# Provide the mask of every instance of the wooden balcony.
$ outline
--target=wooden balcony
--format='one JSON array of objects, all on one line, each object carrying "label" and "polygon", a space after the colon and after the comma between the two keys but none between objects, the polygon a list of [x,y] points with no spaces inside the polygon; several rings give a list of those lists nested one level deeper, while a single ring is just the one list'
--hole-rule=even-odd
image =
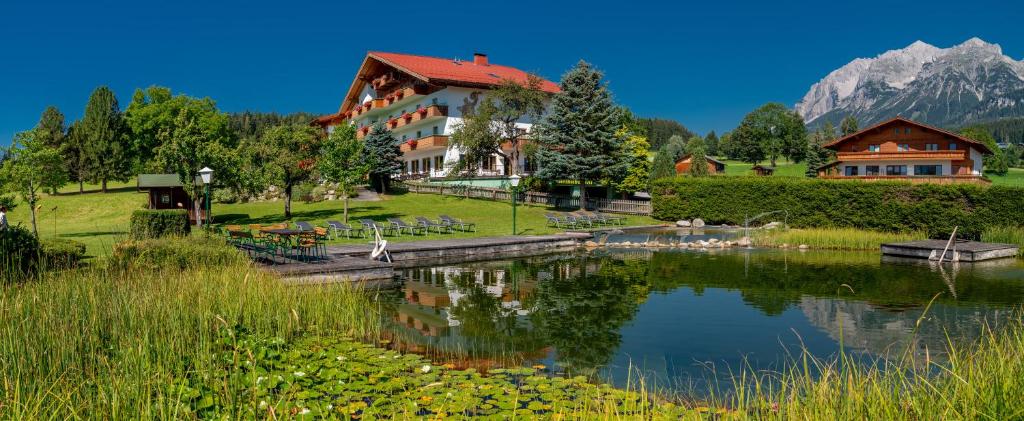
[{"label": "wooden balcony", "polygon": [[892,152],[872,152],[868,151],[856,152],[841,152],[837,153],[837,161],[896,161],[919,160],[965,160],[969,158],[966,150],[912,151]]},{"label": "wooden balcony", "polygon": [[985,177],[974,175],[969,175],[919,176],[910,175],[904,176],[856,176],[830,175],[823,175],[819,174],[818,179],[837,180],[879,181],[903,181],[913,183],[927,183],[944,184],[963,183],[987,185],[992,182]]},{"label": "wooden balcony", "polygon": [[403,154],[411,151],[418,150],[446,149],[448,145],[448,136],[440,135],[431,135],[425,137],[404,142],[401,144],[400,149]]},{"label": "wooden balcony", "polygon": [[[386,121],[385,126],[390,130],[396,130],[408,126],[414,125],[424,121],[440,117],[448,117],[448,107],[444,105],[431,105],[431,106],[415,110]],[[361,131],[357,133],[357,138],[361,138],[366,134]]]},{"label": "wooden balcony", "polygon": [[400,103],[405,103],[412,99],[422,97],[424,93],[412,87],[400,88],[382,97],[368,101],[358,105],[349,112],[346,117],[352,119],[381,111]]}]

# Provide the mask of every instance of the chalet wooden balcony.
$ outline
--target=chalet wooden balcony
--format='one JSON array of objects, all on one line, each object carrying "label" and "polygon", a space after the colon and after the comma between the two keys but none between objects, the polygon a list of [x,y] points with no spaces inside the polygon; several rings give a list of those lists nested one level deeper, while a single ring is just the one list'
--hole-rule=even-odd
[{"label": "chalet wooden balcony", "polygon": [[358,105],[344,115],[345,118],[352,119],[383,111],[393,106],[410,102],[410,101],[421,97],[426,93],[411,87],[407,87],[397,89],[382,97],[371,100]]},{"label": "chalet wooden balcony", "polygon": [[818,179],[837,180],[881,181],[904,181],[914,183],[928,183],[943,184],[964,183],[988,185],[992,182],[985,177],[978,175],[945,175],[941,176],[927,175],[883,176],[885,175],[871,176],[848,176],[832,174],[824,175],[819,174]]},{"label": "chalet wooden balcony", "polygon": [[431,135],[419,139],[415,139],[404,142],[401,144],[400,149],[402,153],[407,153],[411,151],[418,150],[446,149],[448,145],[448,136],[440,135]]},{"label": "chalet wooden balcony", "polygon": [[[385,126],[390,130],[396,130],[405,127],[417,124],[424,121],[436,118],[448,116],[448,107],[444,105],[431,105],[416,110],[385,121]],[[369,126],[365,126],[357,131],[357,138],[361,138],[368,133]]]},{"label": "chalet wooden balcony", "polygon": [[841,152],[837,153],[837,161],[879,161],[884,160],[889,161],[924,160],[951,160],[955,161],[968,159],[968,154],[966,150],[914,151],[888,152],[873,152],[869,151],[855,152]]}]

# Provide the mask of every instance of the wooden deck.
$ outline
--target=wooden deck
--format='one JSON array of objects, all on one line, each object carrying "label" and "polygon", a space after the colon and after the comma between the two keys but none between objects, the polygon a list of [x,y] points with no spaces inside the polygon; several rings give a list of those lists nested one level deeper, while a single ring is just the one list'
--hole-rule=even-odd
[{"label": "wooden deck", "polygon": [[[974,262],[1009,257],[1015,257],[1019,251],[1019,247],[1011,244],[988,243],[973,241],[960,240],[953,243],[943,260],[948,261]],[[947,240],[922,240],[907,242],[882,244],[881,251],[884,255],[917,258],[921,259],[938,260],[947,245]]]}]

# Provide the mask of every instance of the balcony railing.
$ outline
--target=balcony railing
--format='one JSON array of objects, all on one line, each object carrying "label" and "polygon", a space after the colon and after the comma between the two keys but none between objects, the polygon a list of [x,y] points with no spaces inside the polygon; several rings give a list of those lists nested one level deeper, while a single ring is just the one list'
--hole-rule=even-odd
[{"label": "balcony railing", "polygon": [[400,147],[401,152],[405,153],[416,150],[426,150],[438,148],[447,148],[448,142],[448,136],[440,135],[431,135],[403,142]]},{"label": "balcony railing", "polygon": [[[444,117],[448,116],[448,107],[445,105],[429,105],[431,106],[418,108],[416,111],[409,112],[386,121],[385,124],[388,129],[393,130],[416,124],[423,121],[439,117]],[[365,136],[364,130],[360,130],[356,133],[358,138]]]},{"label": "balcony railing", "polygon": [[883,181],[907,181],[913,183],[936,183],[940,184],[957,183],[965,183],[990,184],[990,180],[980,175],[944,175],[940,176],[934,175],[905,175],[901,176],[869,175],[850,176],[830,174],[831,175],[819,175],[818,179],[841,180]]},{"label": "balcony railing", "polygon": [[424,93],[412,87],[400,88],[382,97],[371,100],[358,105],[343,116],[348,119],[352,119],[362,117],[372,113],[385,110],[400,103],[405,103],[410,100],[422,97]]},{"label": "balcony railing", "polygon": [[897,161],[904,160],[963,160],[967,159],[967,150],[919,151],[910,151],[886,152],[860,151],[862,152],[841,152],[837,153],[837,160],[842,161],[886,160],[893,160]]}]

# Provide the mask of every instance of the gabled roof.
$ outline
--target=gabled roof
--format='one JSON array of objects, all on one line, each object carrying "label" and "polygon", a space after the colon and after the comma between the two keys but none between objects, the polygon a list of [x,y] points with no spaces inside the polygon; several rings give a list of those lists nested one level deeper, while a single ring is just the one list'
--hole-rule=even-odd
[{"label": "gabled roof", "polygon": [[[725,163],[705,154],[705,159],[710,162],[713,162],[718,164],[725,165]],[[692,154],[685,154],[678,159],[677,158],[676,163],[682,162],[688,159],[690,159]]]},{"label": "gabled roof", "polygon": [[887,120],[870,127],[832,141],[823,147],[833,149],[837,149],[838,145],[850,140],[855,139],[869,132],[874,131],[884,126],[894,123],[899,122],[942,134],[972,145],[984,153],[992,154],[992,152],[984,143],[971,139],[949,131],[931,126],[905,118],[901,116]]},{"label": "gabled roof", "polygon": [[[471,60],[459,61],[451,59],[406,54],[370,51],[364,59],[350,87],[340,110],[347,111],[355,106],[359,94],[367,82],[366,78],[373,68],[384,65],[405,73],[426,83],[445,85],[490,88],[496,86],[504,80],[511,80],[525,85],[529,73],[512,67],[487,63],[479,64]],[[560,92],[558,85],[550,81],[541,79],[541,90],[551,93]]]},{"label": "gabled roof", "polygon": [[[141,189],[154,188],[177,187],[183,187],[179,177],[177,174],[139,174],[137,178],[137,188]],[[194,181],[197,185],[201,185],[202,183],[201,179],[197,176]]]}]

